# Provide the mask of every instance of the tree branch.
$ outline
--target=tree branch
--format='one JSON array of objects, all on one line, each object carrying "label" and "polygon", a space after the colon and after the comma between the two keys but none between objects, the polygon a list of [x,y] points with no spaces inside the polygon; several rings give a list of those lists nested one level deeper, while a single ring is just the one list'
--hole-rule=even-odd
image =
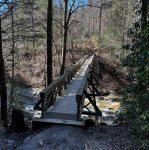
[{"label": "tree branch", "polygon": [[64,28],[63,24],[59,21],[53,18],[51,19],[56,22],[62,26]]}]

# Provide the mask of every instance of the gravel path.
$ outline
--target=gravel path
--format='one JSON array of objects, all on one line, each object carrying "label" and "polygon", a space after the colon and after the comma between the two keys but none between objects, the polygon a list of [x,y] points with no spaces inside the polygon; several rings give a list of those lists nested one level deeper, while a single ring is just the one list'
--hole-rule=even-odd
[{"label": "gravel path", "polygon": [[124,126],[109,126],[103,125],[99,126],[91,127],[87,129],[83,129],[75,127],[67,126],[54,125],[43,131],[32,137],[32,136],[27,138],[24,142],[24,144],[16,148],[18,150],[123,150],[138,150],[137,146],[136,145],[136,141],[134,137],[131,133],[131,131],[128,127]]}]

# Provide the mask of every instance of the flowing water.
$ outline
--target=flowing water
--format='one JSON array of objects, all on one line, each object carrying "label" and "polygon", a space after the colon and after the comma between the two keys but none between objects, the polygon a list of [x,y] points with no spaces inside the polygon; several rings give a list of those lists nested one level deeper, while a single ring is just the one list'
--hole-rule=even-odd
[{"label": "flowing water", "polygon": [[[120,107],[121,103],[121,97],[116,94],[117,93],[111,92],[109,95],[105,96],[96,97],[97,105],[98,107],[101,111],[102,112],[102,116],[99,121],[100,122],[104,123],[108,125],[112,125],[115,124],[115,120],[117,119],[117,115],[119,112]],[[16,92],[17,97],[16,100],[19,105],[24,108],[25,111],[29,113],[27,114],[31,114],[31,115],[27,120],[27,122],[30,122],[30,120],[34,113],[33,108],[33,107],[37,102],[39,99],[39,94],[42,89],[43,88],[19,88],[21,89],[17,89]],[[91,104],[87,107],[93,111],[94,111],[94,109]],[[85,100],[85,104],[87,104],[89,102],[86,98]],[[85,118],[87,117],[86,115]]]}]

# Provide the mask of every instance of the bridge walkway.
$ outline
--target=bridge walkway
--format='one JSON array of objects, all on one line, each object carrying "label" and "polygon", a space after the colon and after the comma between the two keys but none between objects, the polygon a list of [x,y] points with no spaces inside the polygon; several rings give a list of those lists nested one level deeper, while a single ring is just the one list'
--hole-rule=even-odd
[{"label": "bridge walkway", "polygon": [[57,95],[54,104],[53,104],[49,107],[41,118],[34,118],[33,121],[34,124],[41,123],[49,123],[66,124],[83,126],[84,124],[84,122],[78,120],[78,103],[76,99],[76,97],[77,93],[81,86],[84,79],[84,77],[89,69],[89,66],[92,64],[94,56],[90,56],[92,57],[87,58],[82,65],[78,70],[74,76],[73,75],[72,79],[65,89],[62,90],[60,95]]}]

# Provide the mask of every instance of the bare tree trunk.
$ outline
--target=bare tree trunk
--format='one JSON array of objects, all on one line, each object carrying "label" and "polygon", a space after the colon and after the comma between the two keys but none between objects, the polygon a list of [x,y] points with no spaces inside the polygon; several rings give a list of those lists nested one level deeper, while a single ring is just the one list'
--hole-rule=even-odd
[{"label": "bare tree trunk", "polygon": [[14,87],[14,80],[15,66],[15,55],[14,57],[15,51],[15,46],[14,33],[14,21],[13,10],[13,6],[11,9],[12,13],[11,11],[11,17],[12,31],[12,48],[11,52],[12,56],[12,72],[11,85],[11,91],[10,95],[12,99],[13,102]]},{"label": "bare tree trunk", "polygon": [[32,28],[32,40],[33,52],[33,56],[35,62],[36,59],[35,54],[36,56],[35,42],[34,28],[34,0],[32,0],[31,12],[31,16]]},{"label": "bare tree trunk", "polygon": [[95,18],[93,16],[93,19],[92,24],[93,22],[92,27],[93,37],[95,34]]},{"label": "bare tree trunk", "polygon": [[60,71],[60,75],[64,74],[65,65],[66,57],[67,42],[68,28],[68,23],[67,19],[68,11],[68,0],[64,0],[64,18],[63,27],[64,25],[63,32],[63,40],[62,55],[62,59]]},{"label": "bare tree trunk", "polygon": [[[131,19],[130,14],[130,3],[128,3],[128,10],[127,11],[129,12],[127,17],[128,17],[127,22],[128,26],[127,24],[127,29],[130,28],[130,17]],[[131,40],[130,35],[130,31],[129,29],[126,37],[126,44],[129,44]]]},{"label": "bare tree trunk", "polygon": [[74,43],[72,33],[70,33],[70,41],[71,49],[73,52],[74,48]]},{"label": "bare tree trunk", "polygon": [[88,29],[88,36],[90,39],[90,25],[91,19],[90,21],[91,17],[91,13],[90,8],[89,6],[89,16]]},{"label": "bare tree trunk", "polygon": [[122,34],[123,32],[122,39],[122,46],[125,45],[125,35],[126,21],[126,6],[127,6],[125,2],[125,0],[123,0],[123,7],[124,5],[123,10],[123,29]]},{"label": "bare tree trunk", "polygon": [[52,32],[52,15],[53,17],[52,8],[52,0],[48,0],[48,4],[47,17],[47,85],[49,85],[52,81],[52,71],[53,73],[52,64],[53,64],[52,61],[52,35],[53,37]]},{"label": "bare tree trunk", "polygon": [[0,94],[1,98],[1,118],[4,122],[6,126],[7,123],[7,92],[6,85],[5,76],[5,72],[4,61],[2,51],[2,41],[1,26],[1,17],[0,20],[0,73],[1,71],[0,78],[0,92],[1,96]]},{"label": "bare tree trunk", "polygon": [[[84,26],[83,22],[84,14],[84,8],[82,7],[81,22],[81,26],[80,24],[81,28],[81,43],[83,43],[83,34]],[[83,1],[81,1],[81,5],[83,5]]]},{"label": "bare tree trunk", "polygon": [[141,23],[141,28],[144,29],[146,27],[147,23],[147,16],[148,6],[147,8],[148,4],[147,6],[147,0],[142,0],[142,10]]},{"label": "bare tree trunk", "polygon": [[31,14],[32,26],[32,37],[33,35],[32,40],[33,48],[35,47],[35,36],[33,34],[34,32],[34,0],[32,0]]},{"label": "bare tree trunk", "polygon": [[99,40],[101,36],[101,29],[102,17],[102,0],[101,1],[101,5],[99,15]]},{"label": "bare tree trunk", "polygon": [[60,63],[59,55],[57,51],[58,51],[57,48],[54,38],[53,39],[53,44],[55,52],[56,58],[57,61],[59,66],[60,66],[61,62]]}]

